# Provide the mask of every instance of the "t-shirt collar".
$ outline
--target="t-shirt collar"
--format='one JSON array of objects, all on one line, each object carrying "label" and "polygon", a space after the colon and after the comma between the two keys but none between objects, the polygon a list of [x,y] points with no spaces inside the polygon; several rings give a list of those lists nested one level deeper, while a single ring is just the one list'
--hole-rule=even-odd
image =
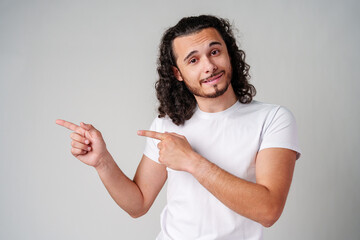
[{"label": "t-shirt collar", "polygon": [[234,112],[237,108],[241,107],[242,104],[238,101],[236,101],[233,105],[228,108],[224,110],[223,111],[210,113],[211,112],[205,112],[201,110],[197,104],[196,109],[194,115],[198,116],[198,117],[206,119],[222,117],[227,116]]}]

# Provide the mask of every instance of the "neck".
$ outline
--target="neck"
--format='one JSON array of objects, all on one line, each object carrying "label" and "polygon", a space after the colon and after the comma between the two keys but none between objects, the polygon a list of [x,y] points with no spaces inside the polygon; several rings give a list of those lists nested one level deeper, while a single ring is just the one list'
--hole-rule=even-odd
[{"label": "neck", "polygon": [[226,92],[222,95],[218,97],[214,98],[207,98],[195,96],[195,98],[199,107],[201,111],[212,113],[223,111],[230,107],[238,101],[238,100],[231,85],[232,84],[230,84]]}]

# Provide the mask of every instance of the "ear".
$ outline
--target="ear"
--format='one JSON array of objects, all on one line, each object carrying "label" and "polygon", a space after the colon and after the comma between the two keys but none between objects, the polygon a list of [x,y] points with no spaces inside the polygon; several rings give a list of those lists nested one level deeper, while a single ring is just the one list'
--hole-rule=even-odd
[{"label": "ear", "polygon": [[183,81],[183,79],[181,73],[177,67],[173,66],[172,67],[172,68],[174,75],[178,81]]}]

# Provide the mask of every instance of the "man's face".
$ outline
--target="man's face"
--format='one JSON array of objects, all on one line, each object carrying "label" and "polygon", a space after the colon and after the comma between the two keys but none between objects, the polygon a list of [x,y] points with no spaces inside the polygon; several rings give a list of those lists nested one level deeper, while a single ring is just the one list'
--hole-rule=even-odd
[{"label": "man's face", "polygon": [[231,82],[232,72],[230,59],[226,45],[221,36],[215,28],[207,28],[196,33],[175,38],[173,42],[173,48],[178,68],[173,67],[174,73],[177,79],[184,82],[187,87],[196,97],[211,98],[215,98],[224,94],[229,88]]}]

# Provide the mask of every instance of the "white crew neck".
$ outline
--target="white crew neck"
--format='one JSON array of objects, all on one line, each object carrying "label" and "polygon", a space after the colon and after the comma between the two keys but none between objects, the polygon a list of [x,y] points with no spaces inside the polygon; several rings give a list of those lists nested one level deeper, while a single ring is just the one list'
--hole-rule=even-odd
[{"label": "white crew neck", "polygon": [[224,110],[219,112],[215,112],[211,113],[212,112],[205,112],[200,109],[198,105],[197,106],[194,115],[198,116],[198,117],[206,119],[222,117],[227,116],[232,113],[237,109],[240,107],[242,107],[243,104],[238,101],[236,101],[233,105],[228,108]]}]

